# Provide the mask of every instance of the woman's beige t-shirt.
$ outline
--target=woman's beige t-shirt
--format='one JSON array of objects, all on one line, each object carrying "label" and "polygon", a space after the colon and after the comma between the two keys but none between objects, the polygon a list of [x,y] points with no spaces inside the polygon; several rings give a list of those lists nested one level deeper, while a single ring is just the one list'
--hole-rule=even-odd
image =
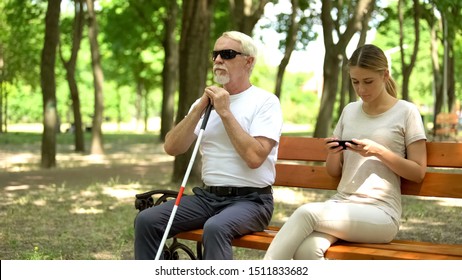
[{"label": "woman's beige t-shirt", "polygon": [[[361,139],[370,139],[384,146],[402,157],[406,157],[406,147],[415,141],[426,139],[425,131],[420,113],[415,105],[400,99],[394,106],[387,111],[379,115],[368,115],[362,109],[362,101],[350,103],[345,107],[334,131],[334,136],[342,140]],[[400,177],[391,170],[376,157],[364,157],[354,152],[346,150],[343,155],[344,159],[342,177],[337,189],[338,193],[332,197],[333,201],[352,202],[376,205],[387,213],[399,224],[402,211],[401,202]]]}]

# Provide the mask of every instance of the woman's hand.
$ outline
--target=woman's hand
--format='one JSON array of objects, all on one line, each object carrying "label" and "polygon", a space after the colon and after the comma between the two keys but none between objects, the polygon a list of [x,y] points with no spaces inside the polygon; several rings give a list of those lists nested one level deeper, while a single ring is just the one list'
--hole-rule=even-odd
[{"label": "woman's hand", "polygon": [[352,139],[352,141],[356,144],[346,143],[346,144],[349,150],[357,153],[363,156],[364,157],[377,156],[388,150],[388,149],[374,141],[367,139]]},{"label": "woman's hand", "polygon": [[327,171],[328,174],[334,177],[340,177],[342,173],[343,157],[343,147],[336,142],[331,142],[340,139],[332,137],[330,138],[326,138],[324,139],[325,143],[325,148],[327,151],[326,165]]},{"label": "woman's hand", "polygon": [[333,137],[330,138],[326,138],[324,139],[325,143],[325,148],[329,155],[330,154],[337,154],[342,152],[343,151],[343,147],[337,142],[332,142],[340,139]]}]

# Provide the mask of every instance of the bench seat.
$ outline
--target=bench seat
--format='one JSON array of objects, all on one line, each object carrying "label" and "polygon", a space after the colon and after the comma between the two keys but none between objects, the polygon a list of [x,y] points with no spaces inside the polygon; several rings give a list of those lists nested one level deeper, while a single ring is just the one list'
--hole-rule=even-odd
[{"label": "bench seat", "polygon": [[[420,260],[453,260],[462,259],[462,244],[436,244],[428,242],[422,242],[406,240],[395,240],[386,244],[357,243],[345,242],[340,240],[331,246],[326,253],[326,258],[331,259],[370,260],[376,259],[387,260],[399,259]],[[270,227],[266,230],[261,232],[256,232],[237,238],[232,242],[233,246],[261,250],[267,250],[272,240],[276,234],[279,228],[275,227]],[[203,233],[202,229],[198,229],[178,234],[175,238],[201,242]]]}]

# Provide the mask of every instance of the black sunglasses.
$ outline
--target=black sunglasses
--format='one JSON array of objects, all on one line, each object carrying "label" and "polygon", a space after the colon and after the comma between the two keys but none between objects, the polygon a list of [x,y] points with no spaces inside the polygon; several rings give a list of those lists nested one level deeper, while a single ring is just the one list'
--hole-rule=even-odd
[{"label": "black sunglasses", "polygon": [[214,51],[212,53],[212,60],[215,61],[218,56],[219,54],[221,58],[225,60],[233,59],[238,55],[244,55],[243,53],[230,49],[224,49],[226,50]]}]

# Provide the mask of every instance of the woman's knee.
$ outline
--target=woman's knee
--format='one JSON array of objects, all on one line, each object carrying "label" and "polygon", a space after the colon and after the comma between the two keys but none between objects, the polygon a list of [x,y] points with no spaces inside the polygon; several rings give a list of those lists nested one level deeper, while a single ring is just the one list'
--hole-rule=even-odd
[{"label": "woman's knee", "polygon": [[313,260],[321,260],[325,259],[325,253],[330,246],[337,241],[337,238],[328,234],[323,233],[319,232],[314,232],[306,238],[300,245],[296,251],[294,255],[294,259]]},{"label": "woman's knee", "polygon": [[324,259],[324,255],[325,251],[324,252],[321,248],[317,247],[315,243],[308,244],[308,242],[303,242],[304,246],[300,246],[297,250],[294,255],[294,259],[297,260],[320,260]]}]

